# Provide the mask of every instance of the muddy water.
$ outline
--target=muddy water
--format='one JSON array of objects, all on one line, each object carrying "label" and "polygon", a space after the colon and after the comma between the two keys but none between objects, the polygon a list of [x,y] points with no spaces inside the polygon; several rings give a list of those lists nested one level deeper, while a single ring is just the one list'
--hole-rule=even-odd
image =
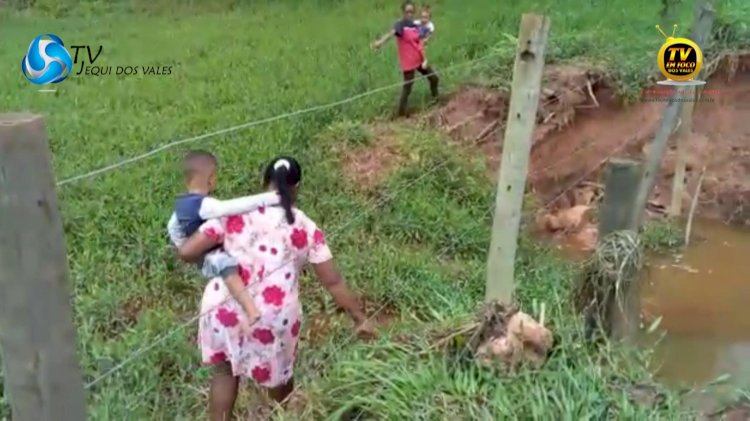
[{"label": "muddy water", "polygon": [[730,383],[734,386],[750,386],[750,230],[731,228],[720,223],[702,222],[694,225],[692,245],[681,255],[651,259],[641,283],[642,313],[646,326],[661,315],[660,329],[666,332],[657,343],[653,340],[660,334],[643,334],[642,341],[656,345],[654,359],[656,375],[665,383],[680,387],[692,387],[701,386],[725,374],[731,374]]}]

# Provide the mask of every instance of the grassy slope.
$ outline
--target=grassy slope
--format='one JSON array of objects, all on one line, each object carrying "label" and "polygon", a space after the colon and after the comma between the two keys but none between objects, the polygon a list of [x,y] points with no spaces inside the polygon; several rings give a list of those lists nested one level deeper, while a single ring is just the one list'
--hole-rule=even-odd
[{"label": "grassy slope", "polygon": [[[366,45],[394,19],[395,2],[358,0],[356,1],[254,2],[252,7],[216,7],[211,11],[167,7],[133,15],[117,2],[110,14],[95,16],[106,3],[84,2],[62,19],[1,14],[0,37],[7,48],[0,49],[0,109],[40,111],[47,119],[58,177],[62,179],[148,150],[164,142],[337,99],[398,81],[392,47],[377,56]],[[307,171],[301,206],[327,230],[349,281],[378,304],[386,301],[401,311],[401,329],[419,334],[427,323],[443,324],[467,314],[481,296],[491,188],[481,177],[480,163],[448,148],[438,134],[407,130],[403,136],[419,158],[390,178],[382,193],[396,190],[436,164],[448,163],[380,208],[343,177],[338,159],[324,150],[337,137],[320,132],[335,121],[368,119],[389,110],[396,97],[395,89],[337,108],[203,141],[200,145],[215,150],[224,165],[221,183],[224,196],[256,190],[259,168],[271,155],[284,151],[300,156]],[[627,416],[635,413],[608,376],[624,380],[646,374],[638,370],[621,373],[610,365],[594,364],[595,355],[575,346],[576,326],[565,303],[571,268],[530,245],[521,252],[521,299],[527,304],[532,297],[554,303],[551,317],[567,346],[544,372],[511,381],[490,381],[467,369],[451,370],[441,361],[419,359],[385,339],[371,346],[349,345],[347,324],[335,325],[324,343],[305,349],[299,370],[314,401],[307,410],[326,414],[354,400],[394,419],[416,413],[435,417],[441,411],[458,414],[571,414],[576,420],[615,411]],[[192,271],[174,265],[162,234],[171,199],[180,188],[174,163],[182,150],[176,149],[124,169],[60,189],[75,297],[79,347],[88,380],[195,313],[201,282]],[[501,55],[475,70],[448,73],[442,78],[448,87],[480,74],[505,83],[513,44],[503,34],[515,34],[521,11],[545,11],[552,16],[551,60],[583,58],[608,64],[628,92],[654,68],[652,57],[662,40],[652,26],[658,21],[658,2],[644,0],[511,2],[442,0],[433,4],[440,31],[429,57],[441,69],[494,51]],[[196,368],[192,327],[179,333],[96,387],[90,399],[92,419],[193,419],[206,402],[190,385],[203,385],[207,373]],[[60,95],[40,94],[21,77],[17,65],[30,38],[49,31],[70,43],[103,44],[102,65],[174,64],[172,77],[73,77],[60,85]],[[308,314],[333,311],[317,287],[307,283]],[[725,16],[750,16],[743,1],[726,2]],[[678,24],[689,22],[690,10],[682,7]],[[40,2],[60,13],[59,2]],[[128,313],[140,308],[137,321]],[[421,86],[415,102],[424,94]]]}]

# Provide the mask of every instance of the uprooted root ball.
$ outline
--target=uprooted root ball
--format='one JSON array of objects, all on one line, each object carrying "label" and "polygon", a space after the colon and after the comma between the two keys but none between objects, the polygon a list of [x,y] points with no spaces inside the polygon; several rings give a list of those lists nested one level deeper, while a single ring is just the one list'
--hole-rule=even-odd
[{"label": "uprooted root ball", "polygon": [[546,361],[553,344],[552,332],[527,314],[520,311],[514,307],[507,307],[497,303],[490,303],[485,306],[479,316],[479,320],[457,329],[441,338],[435,345],[452,345],[459,356],[464,357],[469,356],[482,366],[496,368],[512,372],[525,365],[537,368],[542,366]]}]

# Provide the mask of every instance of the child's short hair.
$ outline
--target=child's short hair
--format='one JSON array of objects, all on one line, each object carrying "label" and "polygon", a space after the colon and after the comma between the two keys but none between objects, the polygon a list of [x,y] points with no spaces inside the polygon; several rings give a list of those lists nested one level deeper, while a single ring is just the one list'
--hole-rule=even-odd
[{"label": "child's short hair", "polygon": [[204,150],[191,150],[183,157],[183,174],[186,180],[192,179],[195,175],[208,167],[214,167],[218,165],[218,159],[211,153]]}]

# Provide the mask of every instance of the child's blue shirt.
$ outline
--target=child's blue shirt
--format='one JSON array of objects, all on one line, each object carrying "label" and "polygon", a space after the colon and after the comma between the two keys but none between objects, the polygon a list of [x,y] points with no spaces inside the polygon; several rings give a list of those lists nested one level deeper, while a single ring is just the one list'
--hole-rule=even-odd
[{"label": "child's blue shirt", "polygon": [[174,212],[180,227],[183,233],[186,237],[192,236],[200,227],[205,221],[201,216],[201,207],[206,196],[201,194],[193,193],[186,193],[177,197],[174,204]]}]

